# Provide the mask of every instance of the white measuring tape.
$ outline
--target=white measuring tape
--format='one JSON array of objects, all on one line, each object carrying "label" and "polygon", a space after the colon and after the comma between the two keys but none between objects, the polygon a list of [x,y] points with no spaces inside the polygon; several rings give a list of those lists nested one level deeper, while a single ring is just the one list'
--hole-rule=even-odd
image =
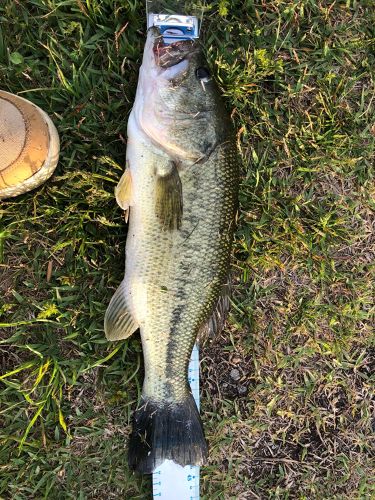
[{"label": "white measuring tape", "polygon": [[[183,467],[170,460],[165,460],[162,465],[153,472],[153,498],[167,500],[199,500],[199,478],[200,466],[190,466],[190,465]],[[193,349],[189,365],[189,370],[188,377],[192,393],[199,410],[199,351],[196,344]]]},{"label": "white measuring tape", "polygon": [[[167,460],[153,472],[153,498],[165,500],[199,500],[199,476],[200,470],[199,466],[187,466],[183,467],[170,460]],[[189,15],[170,14],[162,13],[165,2],[159,2],[156,0],[146,0],[147,18],[147,27],[154,26],[158,26],[166,44],[179,40],[199,38],[199,25],[197,17]],[[189,365],[189,371],[188,376],[192,393],[199,410],[199,352],[196,344],[193,349]],[[178,8],[176,0],[173,3],[176,9]]]}]

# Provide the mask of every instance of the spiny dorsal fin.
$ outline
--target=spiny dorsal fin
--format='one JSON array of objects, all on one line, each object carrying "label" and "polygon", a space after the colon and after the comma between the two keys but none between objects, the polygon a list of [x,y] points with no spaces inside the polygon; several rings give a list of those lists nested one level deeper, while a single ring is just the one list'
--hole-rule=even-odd
[{"label": "spiny dorsal fin", "polygon": [[115,188],[115,194],[116,200],[119,206],[126,212],[125,216],[127,222],[128,216],[128,212],[133,200],[132,201],[133,196],[132,189],[132,182],[131,173],[129,167],[127,167],[124,172],[119,182]]},{"label": "spiny dorsal fin", "polygon": [[137,330],[138,326],[131,313],[127,304],[124,286],[124,282],[122,282],[116,291],[112,298],[105,314],[104,327],[105,334],[108,340],[114,341],[128,338],[133,333]]},{"label": "spiny dorsal fin", "polygon": [[180,177],[175,163],[171,161],[165,170],[157,173],[156,180],[156,195],[155,208],[156,214],[159,219],[163,229],[168,230],[179,229],[181,225],[183,207],[182,192],[182,187]]}]

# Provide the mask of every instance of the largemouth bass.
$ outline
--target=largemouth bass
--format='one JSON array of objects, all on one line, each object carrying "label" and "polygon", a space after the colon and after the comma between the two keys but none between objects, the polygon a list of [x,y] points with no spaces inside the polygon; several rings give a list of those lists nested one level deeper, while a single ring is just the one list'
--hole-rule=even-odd
[{"label": "largemouth bass", "polygon": [[[188,364],[193,346],[200,331],[205,328],[215,311],[222,311],[221,292],[228,275],[234,222],[237,203],[238,161],[231,123],[197,42],[185,40],[166,46],[156,28],[151,28],[148,32],[135,100],[128,123],[127,167],[115,191],[118,204],[129,213],[129,225],[126,246],[126,269],[124,279],[112,299],[105,315],[105,333],[109,340],[126,339],[139,327],[142,341],[145,372],[141,401],[135,413],[129,448],[129,465],[140,473],[150,473],[167,458],[183,466],[203,464],[207,457],[207,447],[199,414],[188,385]],[[211,326],[218,323],[211,320]]]}]

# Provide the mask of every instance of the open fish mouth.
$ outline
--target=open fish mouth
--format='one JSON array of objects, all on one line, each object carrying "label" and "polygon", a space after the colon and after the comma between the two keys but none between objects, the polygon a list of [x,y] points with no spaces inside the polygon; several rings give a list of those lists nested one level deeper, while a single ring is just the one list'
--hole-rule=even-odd
[{"label": "open fish mouth", "polygon": [[168,68],[176,65],[192,54],[195,53],[199,50],[198,43],[194,40],[183,40],[177,41],[171,44],[166,44],[160,34],[155,40],[153,49],[156,65],[162,68]]}]

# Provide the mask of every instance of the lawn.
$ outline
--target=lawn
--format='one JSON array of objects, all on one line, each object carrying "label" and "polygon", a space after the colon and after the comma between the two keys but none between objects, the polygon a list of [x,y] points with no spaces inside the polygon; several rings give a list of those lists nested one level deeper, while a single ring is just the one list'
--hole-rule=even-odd
[{"label": "lawn", "polygon": [[[202,348],[202,417],[210,449],[210,463],[202,469],[202,499],[363,499],[375,497],[374,410],[374,272],[375,17],[372,1],[221,1],[208,3],[201,39],[234,121],[242,160],[239,219],[233,254],[233,305],[225,331]],[[130,421],[142,384],[142,351],[138,334],[126,341],[109,344],[103,336],[103,317],[107,304],[123,276],[126,224],[112,193],[124,167],[127,118],[133,102],[145,36],[144,2],[111,0],[2,0],[0,4],[0,88],[32,100],[50,114],[61,136],[61,158],[54,177],[39,189],[0,205],[0,499],[150,499],[151,478],[134,475],[127,469],[126,450]]]}]

